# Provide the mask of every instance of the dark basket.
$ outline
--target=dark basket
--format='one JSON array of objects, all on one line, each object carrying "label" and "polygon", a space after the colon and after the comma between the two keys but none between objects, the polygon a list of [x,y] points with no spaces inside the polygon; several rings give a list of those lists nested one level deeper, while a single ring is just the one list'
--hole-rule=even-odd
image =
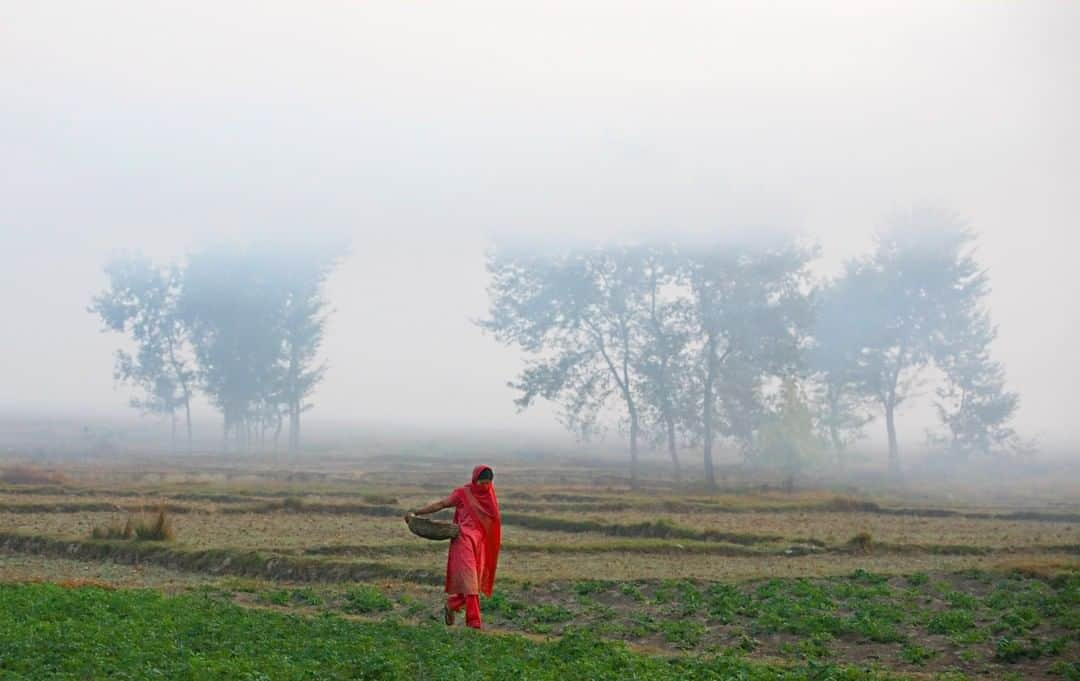
[{"label": "dark basket", "polygon": [[449,540],[458,536],[459,532],[459,526],[455,523],[430,519],[410,514],[406,519],[409,528],[412,533],[423,538],[433,540]]}]

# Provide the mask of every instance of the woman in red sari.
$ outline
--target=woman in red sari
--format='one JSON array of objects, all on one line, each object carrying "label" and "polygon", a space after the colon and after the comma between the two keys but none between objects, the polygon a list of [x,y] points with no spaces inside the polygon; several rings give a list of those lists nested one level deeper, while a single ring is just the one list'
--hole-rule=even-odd
[{"label": "woman in red sari", "polygon": [[489,466],[479,465],[474,468],[471,483],[456,489],[446,498],[411,512],[417,515],[429,514],[445,508],[455,507],[454,521],[460,528],[458,536],[451,541],[448,555],[445,588],[448,597],[444,612],[446,625],[454,624],[454,613],[464,608],[467,626],[481,629],[479,593],[491,597],[501,540],[501,527],[498,503],[493,482],[493,471]]}]

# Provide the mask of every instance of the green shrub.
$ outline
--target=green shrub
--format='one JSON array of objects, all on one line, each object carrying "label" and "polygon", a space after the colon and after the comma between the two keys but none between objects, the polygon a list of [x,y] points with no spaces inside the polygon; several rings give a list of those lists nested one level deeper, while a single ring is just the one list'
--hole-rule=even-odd
[{"label": "green shrub", "polygon": [[1013,632],[1020,633],[1030,630],[1039,624],[1041,620],[1040,614],[1034,607],[1028,606],[1019,606],[1008,611],[1001,617],[1000,624]]},{"label": "green shrub", "polygon": [[959,591],[954,590],[949,592],[945,595],[945,599],[953,609],[973,610],[977,608],[979,604],[978,600],[972,596]]},{"label": "green shrub", "polygon": [[642,602],[646,599],[644,595],[636,584],[630,583],[625,583],[619,586],[620,593],[636,601]]},{"label": "green shrub", "polygon": [[936,652],[915,644],[910,644],[903,647],[899,655],[902,660],[910,664],[917,665],[921,665],[936,655]]},{"label": "green shrub", "polygon": [[1080,681],[1080,662],[1075,662],[1057,661],[1048,670],[1050,674],[1061,677],[1067,681]]},{"label": "green shrub", "polygon": [[500,615],[508,619],[512,619],[526,607],[523,603],[508,598],[504,592],[497,591],[489,598],[485,598],[482,606],[483,612],[489,612]]},{"label": "green shrub", "polygon": [[930,633],[946,635],[965,632],[973,628],[974,624],[970,613],[966,611],[945,611],[932,616],[927,625],[927,629]]},{"label": "green shrub", "polygon": [[1042,656],[1042,650],[1037,641],[1032,640],[1030,644],[1026,644],[1021,641],[1007,637],[1002,637],[996,642],[995,647],[994,658],[999,661],[1012,663],[1025,658],[1034,659]]},{"label": "green shrub", "polygon": [[348,590],[345,594],[345,604],[343,609],[348,612],[361,613],[386,612],[393,608],[393,602],[377,588],[370,586],[359,586]]},{"label": "green shrub", "polygon": [[692,620],[667,620],[660,623],[660,631],[665,641],[681,649],[693,649],[699,645],[707,630],[703,625]]},{"label": "green shrub", "polygon": [[731,623],[737,615],[748,611],[750,606],[750,600],[748,596],[734,586],[726,584],[714,584],[707,588],[705,596],[707,610],[710,619],[720,623]]},{"label": "green shrub", "polygon": [[287,590],[283,589],[281,590],[264,591],[259,594],[259,600],[263,602],[278,605],[289,605],[291,593]]},{"label": "green shrub", "polygon": [[828,643],[834,639],[830,634],[817,633],[799,643],[798,650],[799,655],[805,659],[812,660],[821,660],[830,657],[832,653],[829,649]]},{"label": "green shrub", "polygon": [[290,600],[294,603],[311,606],[318,606],[324,604],[324,599],[320,596],[310,587],[303,587],[305,588],[295,589],[290,593]]},{"label": "green shrub", "polygon": [[528,621],[539,624],[554,624],[566,622],[572,620],[574,616],[572,612],[564,607],[547,604],[539,604],[529,608],[524,612],[524,616]]}]

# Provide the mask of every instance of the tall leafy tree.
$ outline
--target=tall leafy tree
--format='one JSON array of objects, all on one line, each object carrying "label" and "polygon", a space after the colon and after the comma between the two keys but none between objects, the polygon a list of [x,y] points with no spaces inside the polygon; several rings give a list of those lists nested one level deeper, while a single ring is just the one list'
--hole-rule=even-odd
[{"label": "tall leafy tree", "polygon": [[282,287],[281,331],[283,364],[283,379],[281,389],[281,397],[289,418],[289,452],[295,454],[300,450],[301,414],[312,407],[308,399],[325,375],[326,364],[317,362],[317,356],[323,340],[328,314],[328,304],[324,294],[324,282],[339,261],[340,245],[291,249],[280,271]]},{"label": "tall leafy tree", "polygon": [[945,429],[945,434],[931,434],[929,442],[958,460],[980,455],[1024,452],[1031,446],[1021,441],[1015,430],[1009,424],[1019,406],[1019,395],[1006,389],[1004,367],[990,356],[990,346],[998,334],[983,300],[989,290],[984,278],[979,276],[965,291],[954,312],[943,320],[942,331],[933,346],[934,361],[944,374],[944,381],[936,390],[935,409]]},{"label": "tall leafy tree", "polygon": [[190,328],[199,363],[201,386],[213,404],[221,410],[223,417],[223,435],[226,446],[230,439],[245,448],[249,445],[254,415],[265,402],[274,402],[281,382],[280,365],[282,341],[281,336],[279,287],[274,277],[273,258],[255,248],[219,247],[190,254],[181,299],[181,310]]},{"label": "tall leafy tree", "polygon": [[760,456],[763,463],[779,468],[786,473],[788,490],[793,489],[796,478],[807,465],[821,463],[823,448],[814,427],[811,409],[796,380],[788,376],[782,383],[776,406],[763,420],[760,432]]},{"label": "tall leafy tree", "polygon": [[814,251],[786,237],[775,236],[754,241],[725,241],[698,248],[686,255],[681,266],[690,293],[698,348],[697,370],[700,389],[698,397],[705,473],[708,485],[716,486],[713,453],[716,435],[728,435],[739,441],[748,455],[752,452],[753,436],[760,419],[762,383],[768,375],[778,376],[796,368],[810,321],[808,263]]},{"label": "tall leafy tree", "polygon": [[185,416],[188,453],[192,447],[192,424],[190,403],[194,391],[196,374],[186,322],[178,310],[182,273],[177,266],[159,267],[154,265],[149,258],[139,255],[125,255],[110,259],[105,268],[109,286],[92,300],[89,311],[99,316],[107,330],[127,334],[134,343],[134,353],[117,349],[114,375],[117,379],[138,386],[142,392],[131,400],[133,406],[149,412],[169,415],[172,429],[172,448],[176,450],[176,412],[182,408]]},{"label": "tall leafy tree", "polygon": [[649,246],[638,250],[645,282],[643,345],[637,359],[641,378],[638,382],[642,418],[645,428],[655,442],[666,448],[671,459],[675,480],[682,480],[682,473],[678,452],[680,431],[684,432],[689,415],[688,402],[691,361],[691,309],[680,280],[677,253],[671,248]]},{"label": "tall leafy tree", "polygon": [[331,248],[297,248],[276,245],[220,246],[190,255],[181,298],[181,309],[192,331],[203,389],[224,416],[224,437],[247,446],[271,424],[280,432],[282,411],[290,417],[289,449],[295,454],[300,442],[300,414],[310,406],[307,400],[325,373],[324,366],[315,363],[326,323],[326,303],[323,297],[323,283],[338,260]]},{"label": "tall leafy tree", "polygon": [[848,263],[844,284],[852,294],[852,320],[860,347],[857,370],[860,387],[864,394],[878,403],[884,412],[889,451],[889,469],[896,476],[901,470],[895,411],[914,393],[920,373],[932,360],[932,349],[949,330],[948,321],[954,315],[964,316],[970,301],[978,297],[986,284],[985,273],[979,269],[970,251],[973,236],[955,217],[934,208],[917,207],[893,216],[877,235],[874,251],[870,256]]},{"label": "tall leafy tree", "polygon": [[862,293],[853,290],[851,279],[842,278],[819,287],[816,295],[813,338],[806,354],[807,367],[814,378],[812,395],[816,421],[837,463],[843,463],[849,445],[864,436],[863,428],[871,419],[869,399],[860,388],[859,360],[862,347],[860,314],[864,313],[858,306]]},{"label": "tall leafy tree", "polygon": [[632,483],[636,486],[641,422],[638,382],[642,380],[639,371],[647,286],[639,255],[631,248],[616,247],[608,248],[580,248],[561,253],[533,253],[503,249],[494,251],[488,259],[490,316],[479,324],[501,342],[518,346],[531,355],[518,379],[510,384],[520,393],[515,403],[525,409],[539,397],[557,402],[563,408],[562,419],[567,427],[585,436],[596,430],[601,412],[613,397],[620,404],[628,427]]}]

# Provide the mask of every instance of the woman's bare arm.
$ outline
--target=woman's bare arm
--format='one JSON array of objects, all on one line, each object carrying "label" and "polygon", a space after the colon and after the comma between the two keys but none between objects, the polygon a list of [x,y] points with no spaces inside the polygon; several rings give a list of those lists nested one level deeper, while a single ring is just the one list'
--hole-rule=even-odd
[{"label": "woman's bare arm", "polygon": [[420,508],[411,511],[410,514],[419,515],[425,515],[433,513],[445,508],[453,507],[454,505],[449,497],[444,499],[432,502]]}]

